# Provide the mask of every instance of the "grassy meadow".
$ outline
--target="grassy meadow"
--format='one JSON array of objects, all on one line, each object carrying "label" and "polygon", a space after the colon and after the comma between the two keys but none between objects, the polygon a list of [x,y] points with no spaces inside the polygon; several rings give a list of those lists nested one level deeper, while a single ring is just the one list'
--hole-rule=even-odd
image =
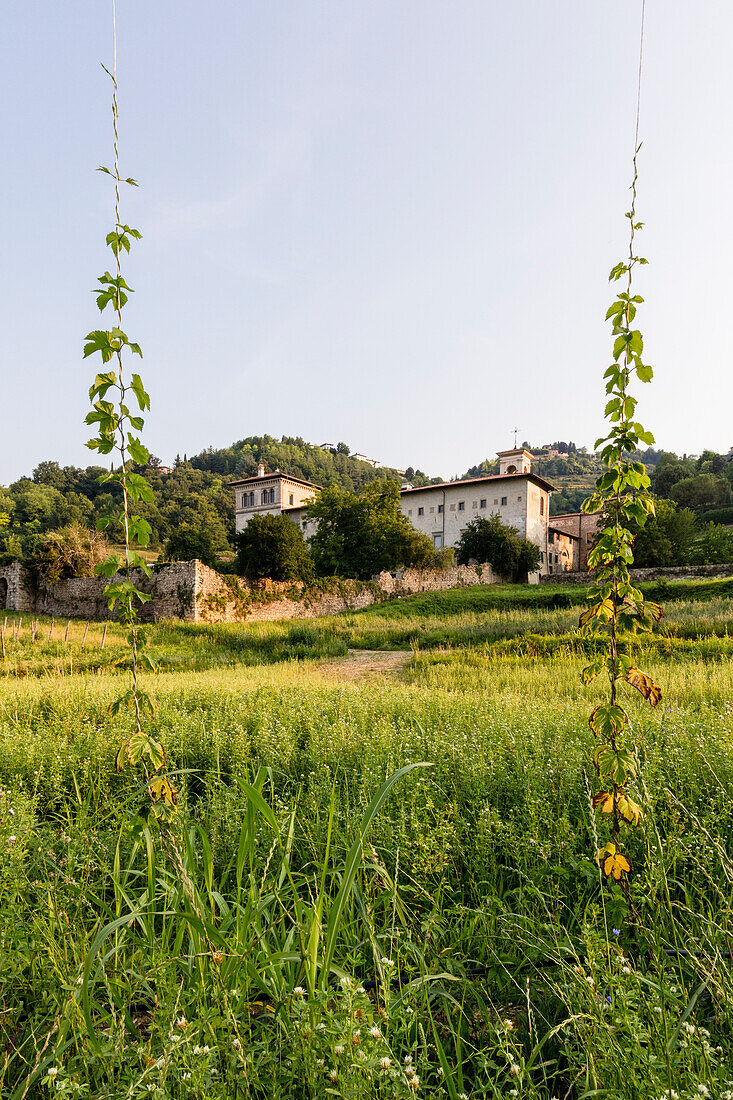
[{"label": "grassy meadow", "polygon": [[[620,889],[601,881],[594,853],[608,838],[608,825],[588,808],[593,780],[588,714],[603,688],[580,684],[589,649],[574,636],[583,590],[495,586],[416,596],[330,619],[245,626],[161,623],[147,628],[147,650],[156,668],[143,679],[157,706],[146,727],[163,740],[180,794],[177,814],[163,827],[148,816],[145,789],[129,770],[117,775],[113,759],[130,719],[108,710],[124,687],[128,656],[120,628],[82,624],[40,622],[33,641],[29,618],[8,615],[0,703],[0,1097],[134,1098],[509,1097],[574,1100],[584,1097],[732,1100],[733,711],[733,583],[723,581],[651,586],[665,613],[654,635],[639,645],[639,660],[663,687],[663,703],[654,711],[627,695],[641,764],[635,793],[646,811],[639,827],[626,833],[633,864],[630,909]],[[354,651],[388,650],[396,659],[386,672],[353,674]]]}]

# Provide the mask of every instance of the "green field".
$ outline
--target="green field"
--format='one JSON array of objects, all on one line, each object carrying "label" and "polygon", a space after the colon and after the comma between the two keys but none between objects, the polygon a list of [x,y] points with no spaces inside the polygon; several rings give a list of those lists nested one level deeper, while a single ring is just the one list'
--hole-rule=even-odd
[{"label": "green field", "polygon": [[[85,624],[40,624],[32,642],[28,617],[14,638],[18,616],[9,616],[0,695],[0,1096],[161,1097],[473,1097],[730,1099],[733,1094],[733,966],[731,951],[733,744],[733,583],[698,582],[653,588],[666,612],[655,634],[640,646],[640,658],[665,692],[656,712],[628,697],[641,764],[636,791],[646,813],[627,841],[634,863],[631,913],[618,889],[601,883],[594,853],[609,829],[588,807],[594,777],[587,717],[602,688],[580,684],[586,646],[573,635],[584,593],[574,588],[482,587],[414,597],[331,619],[243,626],[162,623],[149,628],[147,651],[157,664],[143,685],[158,702],[147,728],[164,741],[180,792],[178,813],[168,828],[145,819],[146,793],[129,771],[116,775],[113,757],[130,720],[107,709],[125,683],[126,649],[120,628],[91,624],[82,649]],[[388,651],[385,672],[366,672],[358,651]]]}]

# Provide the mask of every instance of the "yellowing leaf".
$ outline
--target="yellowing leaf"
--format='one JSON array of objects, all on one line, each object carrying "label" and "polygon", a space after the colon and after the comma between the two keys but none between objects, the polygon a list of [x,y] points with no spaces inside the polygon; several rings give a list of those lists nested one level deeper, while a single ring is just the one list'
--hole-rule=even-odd
[{"label": "yellowing leaf", "polygon": [[598,809],[603,813],[612,813],[614,805],[614,797],[612,793],[604,790],[594,795],[592,801],[594,808]]},{"label": "yellowing leaf", "polygon": [[166,776],[158,776],[150,782],[149,787],[150,796],[155,801],[164,801],[166,805],[171,806],[175,805],[177,801],[177,793]]},{"label": "yellowing leaf", "polygon": [[642,814],[641,808],[627,793],[619,792],[617,799],[617,805],[620,816],[629,824],[638,825]]},{"label": "yellowing leaf", "polygon": [[602,870],[607,877],[613,877],[614,881],[619,881],[623,874],[631,873],[632,869],[632,864],[630,859],[618,850],[614,842],[609,842],[605,847],[598,852],[597,857],[601,863]]},{"label": "yellowing leaf", "polygon": [[141,730],[131,736],[126,746],[128,758],[133,766],[140,762],[143,756],[147,756],[154,771],[158,771],[166,763],[166,756],[162,745],[152,737]]},{"label": "yellowing leaf", "polygon": [[589,725],[594,734],[606,740],[619,736],[628,722],[628,717],[621,707],[611,703],[598,705],[589,716]]},{"label": "yellowing leaf", "polygon": [[652,704],[655,708],[662,698],[662,692],[658,685],[645,673],[634,667],[630,667],[627,671],[625,677],[627,682],[639,690],[642,695]]},{"label": "yellowing leaf", "polygon": [[128,742],[124,739],[121,743],[115,757],[115,768],[117,772],[122,772],[125,767],[125,757],[128,745]]}]

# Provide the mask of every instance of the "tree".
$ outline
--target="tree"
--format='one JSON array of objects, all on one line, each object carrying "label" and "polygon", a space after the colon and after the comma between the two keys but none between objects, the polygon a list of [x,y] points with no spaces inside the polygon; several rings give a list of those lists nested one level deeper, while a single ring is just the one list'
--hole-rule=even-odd
[{"label": "tree", "polygon": [[346,443],[342,442],[338,442],[336,448],[336,453],[341,455],[350,456],[350,449]]},{"label": "tree", "polygon": [[691,561],[692,565],[725,564],[733,563],[733,533],[721,524],[707,523],[703,527],[694,542],[691,553]]},{"label": "tree", "polygon": [[685,507],[700,508],[706,505],[723,505],[728,502],[730,494],[729,484],[725,478],[719,478],[710,473],[703,473],[693,477],[687,477],[677,482],[671,490],[670,495],[677,503]]},{"label": "tree", "polygon": [[489,518],[477,517],[469,522],[462,534],[456,548],[456,559],[459,564],[467,564],[471,561],[488,562],[499,576],[508,581],[526,580],[527,575],[538,570],[540,563],[540,550],[534,543],[520,536],[516,528],[503,524],[498,514],[494,514]]},{"label": "tree", "polygon": [[318,521],[318,529],[309,542],[317,571],[323,575],[351,576],[366,580],[381,571],[407,566],[431,564],[435,563],[435,551],[429,538],[417,532],[400,508],[399,484],[392,480],[376,480],[368,483],[356,494],[331,486],[324,490],[308,508],[308,516]]},{"label": "tree", "polygon": [[204,524],[183,521],[172,531],[164,547],[164,555],[168,560],[177,561],[186,561],[198,559],[211,568],[215,568],[217,561],[217,553],[215,540],[209,528]]},{"label": "tree", "polygon": [[678,509],[671,500],[656,500],[655,505],[655,515],[647,517],[645,524],[641,528],[635,523],[632,528],[635,536],[633,546],[634,562],[637,567],[663,567],[689,564],[692,548],[697,532],[697,521],[694,513],[688,509]]},{"label": "tree", "polygon": [[313,560],[304,541],[300,528],[285,514],[273,515],[254,515],[243,531],[236,536],[237,550],[237,572],[253,579],[268,578],[281,581],[312,581],[314,574]]}]

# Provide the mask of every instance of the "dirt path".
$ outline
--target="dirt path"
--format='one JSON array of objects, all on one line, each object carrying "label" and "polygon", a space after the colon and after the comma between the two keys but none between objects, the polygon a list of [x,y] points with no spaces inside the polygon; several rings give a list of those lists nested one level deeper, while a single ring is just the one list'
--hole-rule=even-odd
[{"label": "dirt path", "polygon": [[395,675],[402,671],[408,664],[412,655],[410,651],[349,650],[347,656],[332,659],[318,666],[320,671],[333,675],[342,680],[357,680],[370,675],[387,674]]}]

